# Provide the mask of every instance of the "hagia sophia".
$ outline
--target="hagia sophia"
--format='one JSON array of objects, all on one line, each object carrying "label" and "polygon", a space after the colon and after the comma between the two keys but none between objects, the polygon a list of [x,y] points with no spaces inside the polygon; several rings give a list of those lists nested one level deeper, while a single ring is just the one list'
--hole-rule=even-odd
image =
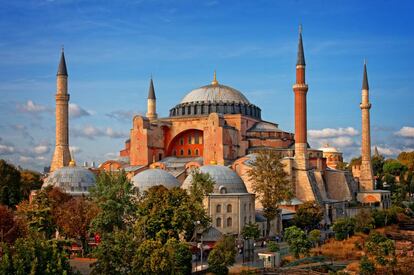
[{"label": "hagia sophia", "polygon": [[[283,130],[277,123],[262,120],[260,107],[251,102],[242,92],[221,82],[217,77],[215,72],[211,83],[190,91],[183,95],[183,99],[170,109],[168,117],[157,117],[157,100],[153,80],[150,80],[147,102],[147,112],[145,116],[139,115],[133,117],[130,134],[117,158],[105,161],[99,167],[99,171],[115,172],[125,170],[133,183],[141,193],[153,186],[162,185],[168,188],[178,187],[188,189],[191,184],[191,170],[198,169],[204,173],[208,173],[215,182],[214,190],[205,200],[205,207],[212,220],[212,228],[221,234],[240,234],[244,226],[249,223],[258,223],[263,234],[266,230],[266,220],[262,214],[262,207],[257,195],[253,191],[252,182],[247,173],[254,163],[257,152],[265,150],[274,150],[281,154],[283,163],[294,192],[294,199],[282,203],[280,216],[272,222],[270,231],[275,235],[282,230],[283,222],[292,218],[298,207],[305,202],[314,201],[323,207],[325,211],[324,224],[331,224],[335,219],[352,214],[349,209],[349,203],[356,200],[360,202],[386,208],[390,206],[390,192],[381,190],[375,190],[371,162],[370,111],[368,79],[366,65],[364,67],[361,108],[362,116],[362,144],[361,149],[362,161],[359,178],[355,179],[350,172],[337,169],[339,164],[343,161],[341,151],[328,145],[322,148],[311,148],[307,138],[307,103],[308,85],[305,78],[306,66],[301,30],[299,36],[296,66],[296,81],[293,85],[295,132],[291,133]],[[56,146],[51,165],[51,172],[43,186],[58,186],[73,195],[87,194],[90,187],[94,185],[94,174],[86,168],[76,166],[69,151],[68,103],[69,97],[67,86],[68,76],[65,57],[62,51],[57,77],[56,108]]]}]

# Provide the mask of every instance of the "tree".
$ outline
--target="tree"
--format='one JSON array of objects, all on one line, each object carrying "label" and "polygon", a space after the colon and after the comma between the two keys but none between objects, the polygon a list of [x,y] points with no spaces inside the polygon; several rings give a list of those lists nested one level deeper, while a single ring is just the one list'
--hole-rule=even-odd
[{"label": "tree", "polygon": [[244,238],[247,239],[255,239],[259,238],[260,234],[260,232],[259,227],[257,223],[247,223],[243,228],[241,233]]},{"label": "tree", "polygon": [[237,252],[236,250],[234,237],[230,236],[223,236],[216,244],[213,249],[210,253],[208,257],[209,270],[215,274],[228,274],[228,267],[233,265],[235,262],[235,257]]},{"label": "tree", "polygon": [[268,246],[269,251],[272,252],[279,252],[280,250],[279,245],[274,241],[269,241],[267,246]]},{"label": "tree", "polygon": [[112,173],[103,172],[99,174],[95,187],[91,188],[91,195],[92,199],[97,205],[100,211],[93,220],[91,230],[95,233],[103,234],[112,232],[116,229],[123,230],[130,226],[132,226],[136,218],[136,194],[133,189],[133,185],[127,177],[125,172]]},{"label": "tree", "polygon": [[76,197],[78,198],[73,198],[62,205],[58,208],[56,221],[58,228],[60,228],[67,237],[78,239],[81,241],[83,249],[87,249],[87,240],[89,236],[89,232],[91,221],[97,216],[98,210],[96,204],[89,200],[84,197]]},{"label": "tree", "polygon": [[298,227],[306,231],[307,231],[318,228],[320,223],[322,220],[324,215],[322,207],[315,202],[314,201],[311,201],[307,202],[303,203],[305,204],[300,205],[294,216],[294,224]]},{"label": "tree", "polygon": [[391,159],[387,159],[389,160],[386,160],[383,166],[383,169],[384,173],[393,175],[394,176],[402,176],[403,174],[407,169],[407,167],[397,160]]},{"label": "tree", "polygon": [[370,260],[369,259],[367,256],[363,256],[360,261],[359,265],[360,273],[362,275],[374,275],[375,273],[376,272],[374,263]]},{"label": "tree", "polygon": [[383,156],[379,155],[374,155],[372,158],[371,163],[372,161],[373,174],[378,177],[379,177],[383,174],[384,158]]},{"label": "tree", "polygon": [[12,210],[6,206],[2,205],[0,205],[0,242],[13,243],[20,234],[21,236],[21,229],[18,223],[15,218],[14,214]]},{"label": "tree", "polygon": [[21,194],[24,199],[28,199],[30,194],[32,190],[36,190],[40,189],[43,183],[42,179],[41,178],[41,174],[37,172],[29,170],[22,170],[21,172],[20,170],[21,180]]},{"label": "tree", "polygon": [[336,220],[333,226],[333,230],[335,233],[335,238],[338,240],[343,240],[353,235],[355,230],[355,219],[351,218],[341,218]]},{"label": "tree", "polygon": [[414,171],[414,151],[410,151],[412,152],[402,152],[398,155],[397,159],[404,165],[408,168],[409,171]]},{"label": "tree", "polygon": [[73,273],[69,264],[68,258],[62,247],[58,246],[56,242],[33,237],[34,238],[23,238],[17,239],[12,248],[3,243],[2,248],[3,253],[0,256],[0,274],[33,274],[56,275],[60,274],[64,275]]},{"label": "tree", "polygon": [[359,157],[353,158],[351,160],[348,166],[351,170],[352,168],[352,167],[357,165],[361,165],[362,161],[362,157],[360,155]]},{"label": "tree", "polygon": [[274,151],[270,150],[268,151],[262,151],[257,154],[251,168],[248,173],[249,177],[252,182],[252,187],[263,207],[263,213],[267,220],[267,230],[266,234],[268,237],[270,230],[270,223],[278,214],[278,206],[283,201],[290,201],[293,197],[292,186],[287,178],[287,174],[284,169],[284,165],[281,161],[281,155]]},{"label": "tree", "polygon": [[[375,231],[373,231],[370,235],[368,239],[365,244],[366,251],[371,255],[374,256],[377,263],[383,266],[393,263],[393,258],[395,255],[395,247],[393,241],[389,239],[385,236]],[[391,260],[389,259],[391,256]]]},{"label": "tree", "polygon": [[374,229],[375,221],[370,210],[364,209],[361,210],[361,211],[357,213],[354,218],[355,220],[355,232],[362,232],[366,234],[368,234],[373,227]]},{"label": "tree", "polygon": [[309,239],[313,244],[314,246],[319,244],[319,243],[321,236],[321,231],[318,229],[314,229],[309,232]]},{"label": "tree", "polygon": [[336,168],[338,170],[347,171],[349,168],[349,166],[347,162],[340,161],[342,162],[338,162]]},{"label": "tree", "polygon": [[9,164],[4,160],[0,159],[0,204],[10,206],[14,206],[20,202],[21,198],[21,181],[20,183],[21,178],[20,173],[13,165]]},{"label": "tree", "polygon": [[202,202],[204,198],[204,197],[213,192],[214,185],[215,183],[214,181],[208,173],[203,173],[198,170],[200,169],[193,169],[191,172],[192,179],[190,188],[189,189],[190,195],[193,200],[197,202]]},{"label": "tree", "polygon": [[311,242],[307,237],[305,232],[299,228],[295,226],[291,226],[285,230],[284,237],[284,238],[289,245],[289,251],[293,254],[295,258],[299,258],[301,254],[308,255],[311,248],[312,248],[312,244]]}]

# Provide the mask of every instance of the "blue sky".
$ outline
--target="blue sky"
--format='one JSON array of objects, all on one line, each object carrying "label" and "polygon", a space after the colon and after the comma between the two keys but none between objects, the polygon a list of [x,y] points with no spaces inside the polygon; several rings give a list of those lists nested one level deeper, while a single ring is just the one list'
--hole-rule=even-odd
[{"label": "blue sky", "polygon": [[363,59],[367,58],[372,108],[372,142],[387,156],[394,156],[402,150],[414,150],[414,103],[413,86],[414,70],[413,61],[414,35],[412,19],[413,4],[409,1],[194,1],[78,1],[70,0],[40,1],[0,1],[0,157],[25,167],[40,169],[51,161],[54,143],[54,106],[55,78],[61,45],[64,44],[69,76],[69,91],[71,95],[71,144],[78,162],[89,161],[99,162],[112,157],[121,149],[131,127],[133,114],[145,112],[149,78],[153,74],[159,115],[167,117],[170,108],[177,104],[187,92],[210,82],[215,68],[219,82],[233,87],[243,92],[251,102],[262,108],[263,119],[278,123],[283,130],[293,131],[293,97],[292,86],[294,82],[298,32],[298,24],[302,23],[309,89],[308,96],[308,126],[311,146],[317,148],[327,142],[344,151],[346,160],[359,154],[360,132],[360,93],[362,78]]}]

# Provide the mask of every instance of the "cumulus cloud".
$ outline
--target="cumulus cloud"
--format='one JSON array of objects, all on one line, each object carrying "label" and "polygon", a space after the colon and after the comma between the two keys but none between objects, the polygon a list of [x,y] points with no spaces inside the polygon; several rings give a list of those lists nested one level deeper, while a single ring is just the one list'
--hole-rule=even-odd
[{"label": "cumulus cloud", "polygon": [[98,137],[122,138],[126,138],[128,135],[128,133],[120,131],[114,129],[109,127],[105,128],[99,128],[94,126],[88,125],[89,126],[85,126],[82,128],[75,128],[72,130],[72,134],[76,137],[81,137],[90,139],[94,139]]},{"label": "cumulus cloud", "polygon": [[83,150],[76,146],[69,146],[70,152],[75,154],[77,153],[81,153],[82,151]]},{"label": "cumulus cloud", "polygon": [[92,114],[92,112],[86,110],[78,105],[74,103],[69,103],[69,113],[70,117],[74,118],[78,118],[87,116],[91,116]]},{"label": "cumulus cloud", "polygon": [[136,112],[129,110],[116,110],[106,114],[106,116],[107,116],[116,120],[121,121],[132,121],[132,119],[135,115],[140,114],[142,114],[142,112]]},{"label": "cumulus cloud", "polygon": [[359,133],[355,128],[351,127],[347,127],[345,128],[326,128],[319,130],[309,130],[308,133],[309,137],[312,138],[318,139],[319,138],[332,138],[344,136],[357,136]]},{"label": "cumulus cloud", "polygon": [[50,150],[50,146],[48,145],[38,145],[33,148],[34,153],[40,155],[48,153]]},{"label": "cumulus cloud", "polygon": [[414,138],[414,127],[404,126],[399,131],[395,132],[395,135],[406,138]]},{"label": "cumulus cloud", "polygon": [[17,104],[17,109],[22,112],[28,113],[37,114],[45,112],[50,112],[51,110],[52,109],[48,107],[43,105],[34,103],[32,100],[29,100],[23,104]]},{"label": "cumulus cloud", "polygon": [[2,144],[0,144],[0,155],[9,155],[14,154],[16,150],[15,150],[14,146]]}]

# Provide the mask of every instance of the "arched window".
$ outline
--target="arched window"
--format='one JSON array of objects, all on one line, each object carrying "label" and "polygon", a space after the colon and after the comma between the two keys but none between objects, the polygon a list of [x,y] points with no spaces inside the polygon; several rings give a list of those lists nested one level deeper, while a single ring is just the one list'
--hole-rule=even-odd
[{"label": "arched window", "polygon": [[195,133],[195,139],[194,137],[195,143],[195,144],[199,144],[199,134],[197,133]]},{"label": "arched window", "polygon": [[183,156],[184,154],[184,150],[182,148],[180,151],[180,155]]},{"label": "arched window", "polygon": [[195,155],[198,156],[199,154],[199,150],[197,149],[195,149]]},{"label": "arched window", "polygon": [[221,218],[217,218],[216,221],[216,227],[221,227]]},{"label": "arched window", "polygon": [[227,227],[232,227],[232,218],[230,217],[228,218],[227,219]]},{"label": "arched window", "polygon": [[192,138],[190,134],[188,137],[188,144],[192,144]]},{"label": "arched window", "polygon": [[232,206],[233,205],[229,204],[227,206],[227,213],[231,213],[232,211]]},{"label": "arched window", "polygon": [[188,155],[191,156],[191,149],[188,149]]},{"label": "arched window", "polygon": [[216,213],[221,213],[221,205],[219,204],[217,205],[216,206]]},{"label": "arched window", "polygon": [[184,138],[180,138],[180,145],[184,145]]},{"label": "arched window", "polygon": [[244,204],[244,212],[246,212],[247,208],[247,206],[245,202]]}]

